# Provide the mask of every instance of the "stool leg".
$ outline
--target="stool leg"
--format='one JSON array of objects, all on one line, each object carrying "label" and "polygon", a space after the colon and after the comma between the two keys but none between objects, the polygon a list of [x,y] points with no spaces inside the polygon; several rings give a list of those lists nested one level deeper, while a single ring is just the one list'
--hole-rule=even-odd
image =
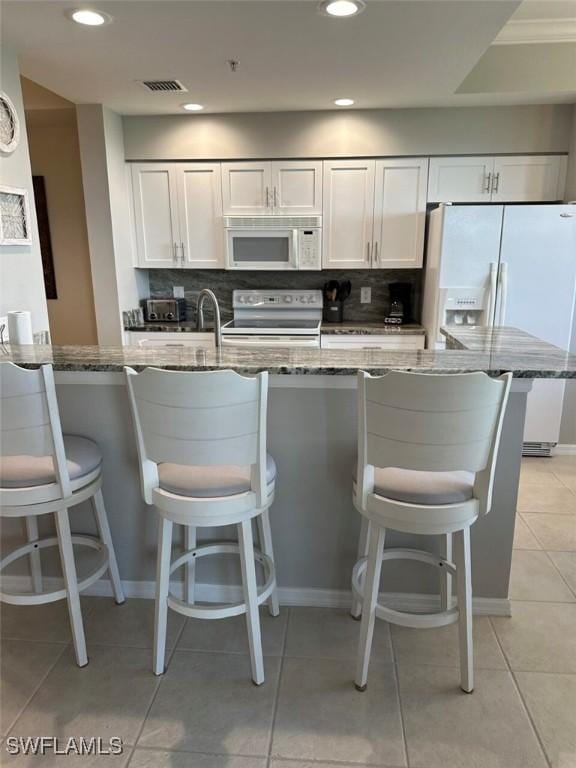
[{"label": "stool leg", "polygon": [[244,598],[246,606],[246,616],[253,683],[259,685],[265,682],[259,613],[257,601],[257,589],[252,528],[251,520],[244,520],[238,527]]},{"label": "stool leg", "polygon": [[57,536],[65,585],[76,660],[79,667],[87,666],[88,661],[78,585],[69,520],[67,508],[63,507],[55,513]]},{"label": "stool leg", "polygon": [[[269,557],[275,565],[269,514],[269,510],[267,508],[262,514],[257,517],[258,535],[261,548],[263,553]],[[268,601],[269,614],[274,617],[279,616],[279,602],[278,597],[277,586],[276,583]]]},{"label": "stool leg", "polygon": [[172,534],[173,522],[160,516],[159,523],[159,536],[157,560],[156,594],[155,617],[154,647],[153,670],[155,675],[162,675],[165,670],[165,659],[167,624],[169,582],[171,557]]},{"label": "stool leg", "polygon": [[[358,550],[358,560],[365,558],[368,554],[369,538],[370,537],[371,523],[368,519],[361,515],[361,526]],[[353,598],[351,610],[351,616],[356,620],[360,620],[362,609],[362,604],[360,600]],[[366,579],[365,574],[360,581],[361,586],[363,590]]]},{"label": "stool leg", "polygon": [[[441,609],[445,611],[450,609],[452,601],[452,578],[449,572],[446,570],[441,576],[440,594],[441,598]],[[445,534],[445,559],[451,562],[453,557],[452,550],[452,533]]]},{"label": "stool leg", "polygon": [[459,635],[460,653],[461,687],[464,692],[471,693],[474,687],[473,652],[472,615],[471,559],[470,550],[470,528],[455,533],[456,580],[459,614]]},{"label": "stool leg", "polygon": [[[41,568],[40,552],[37,548],[30,553],[30,563],[32,583],[34,592],[38,594],[43,591],[43,586]],[[36,541],[39,538],[37,517],[32,515],[25,518],[27,538],[28,542]]]},{"label": "stool leg", "polygon": [[126,601],[120,577],[108,520],[101,489],[99,489],[92,499],[98,530],[100,538],[107,548],[108,552],[108,569],[112,585],[115,600],[117,604],[122,604]]},{"label": "stool leg", "polygon": [[375,622],[376,617],[375,612],[378,596],[385,536],[385,530],[378,525],[372,524],[370,533],[367,570],[364,588],[364,596],[360,632],[356,676],[355,682],[357,690],[362,691],[366,690],[368,670]]},{"label": "stool leg", "polygon": [[[190,604],[193,604],[195,600],[194,596],[195,592],[195,576],[196,564],[194,558],[185,565],[185,601]],[[195,549],[197,545],[197,532],[195,526],[185,526],[185,549],[188,551]]]}]

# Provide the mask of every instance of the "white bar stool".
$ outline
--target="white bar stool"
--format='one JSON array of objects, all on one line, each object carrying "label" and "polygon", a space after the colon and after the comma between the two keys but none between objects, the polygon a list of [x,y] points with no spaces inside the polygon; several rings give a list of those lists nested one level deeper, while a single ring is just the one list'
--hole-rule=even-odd
[{"label": "white bar stool", "polygon": [[[0,561],[0,573],[7,565],[28,554],[30,561],[33,592],[17,594],[0,590],[0,602],[18,605],[36,605],[67,599],[77,665],[83,668],[88,662],[79,593],[95,583],[108,569],[116,602],[120,604],[125,601],[102,494],[102,457],[97,444],[85,437],[62,435],[52,365],[44,365],[35,370],[25,370],[8,361],[0,364],[0,517],[25,518],[28,543],[11,552]],[[44,591],[39,550],[55,545],[59,547],[65,588],[53,591]],[[87,500],[91,500],[95,514],[99,537],[71,534],[68,509]],[[99,558],[91,573],[79,582],[77,576],[73,545],[88,547],[99,551]],[[56,536],[42,539],[38,537],[38,516],[51,513],[55,516]]]},{"label": "white bar stool", "polygon": [[[358,460],[353,502],[363,517],[359,559],[353,571],[352,586],[354,597],[352,615],[361,619],[355,688],[363,692],[366,688],[375,617],[407,627],[429,628],[442,626],[459,621],[461,689],[469,694],[473,689],[472,598],[470,548],[470,527],[478,517],[490,511],[498,446],[512,377],[510,372],[495,380],[483,373],[436,375],[394,372],[378,378],[359,371],[358,384]],[[441,612],[429,614],[412,614],[395,610],[377,602],[383,560],[401,558],[419,561],[442,568]],[[414,534],[446,536],[447,558],[415,549],[395,548],[384,550],[386,529]],[[456,576],[457,606],[451,606],[451,576]],[[451,555],[452,533],[455,541],[454,564]]]},{"label": "white bar stool", "polygon": [[[157,676],[165,672],[165,650],[168,607],[186,616],[207,619],[217,619],[246,614],[253,682],[258,686],[265,681],[258,606],[268,600],[270,615],[277,616],[279,612],[272,542],[268,510],[274,499],[276,465],[266,451],[267,372],[248,379],[232,371],[196,372],[175,372],[149,368],[138,374],[130,368],[125,368],[139,455],[143,497],[147,504],[153,504],[160,515],[153,670]],[[224,553],[240,554],[244,602],[232,605],[197,605],[194,601],[194,563],[200,557]],[[196,546],[197,527],[216,527],[237,524],[239,542],[213,543]],[[171,551],[173,522],[186,527],[185,553],[171,562]],[[169,592],[169,575],[186,565],[184,601]],[[261,550],[253,548],[252,518],[257,520]],[[257,589],[255,561],[263,566],[265,584]]]}]

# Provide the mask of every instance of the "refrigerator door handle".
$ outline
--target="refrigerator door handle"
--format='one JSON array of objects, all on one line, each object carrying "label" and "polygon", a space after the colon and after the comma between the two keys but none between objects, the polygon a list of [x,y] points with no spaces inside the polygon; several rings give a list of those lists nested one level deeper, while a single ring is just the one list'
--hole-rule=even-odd
[{"label": "refrigerator door handle", "polygon": [[490,262],[490,273],[489,278],[490,284],[489,291],[488,312],[488,316],[486,324],[488,326],[493,326],[495,321],[495,312],[497,288],[498,264],[497,262]]},{"label": "refrigerator door handle", "polygon": [[501,262],[499,275],[500,293],[499,324],[500,326],[504,325],[506,315],[507,303],[508,277],[508,266],[506,262]]}]

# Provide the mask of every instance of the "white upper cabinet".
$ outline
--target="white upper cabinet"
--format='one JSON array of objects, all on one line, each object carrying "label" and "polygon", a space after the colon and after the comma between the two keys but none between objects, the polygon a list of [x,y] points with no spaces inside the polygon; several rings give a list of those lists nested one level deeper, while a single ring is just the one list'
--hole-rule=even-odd
[{"label": "white upper cabinet", "polygon": [[491,181],[493,173],[493,158],[489,157],[445,157],[430,159],[428,186],[428,202],[490,202],[491,194]]},{"label": "white upper cabinet", "polygon": [[563,198],[566,174],[567,157],[558,156],[513,156],[495,157],[494,162],[494,169],[492,189],[492,202],[504,202],[513,201],[518,202],[557,201]]},{"label": "white upper cabinet", "polygon": [[349,269],[370,268],[374,205],[375,160],[340,160],[342,161],[324,161],[323,206],[323,269]]},{"label": "white upper cabinet", "polygon": [[238,162],[222,164],[222,190],[224,215],[250,215],[267,214],[272,211],[272,195],[271,164],[268,160],[263,162]]},{"label": "white upper cabinet", "polygon": [[131,169],[133,190],[135,230],[138,266],[153,268],[171,268],[180,265],[181,259],[178,213],[176,172],[174,164],[146,163],[148,164],[133,164]]},{"label": "white upper cabinet", "polygon": [[566,172],[566,156],[549,156],[454,157],[432,158],[430,164],[428,191],[428,202],[541,202],[561,200],[563,196]]},{"label": "white upper cabinet", "polygon": [[322,161],[280,161],[271,163],[271,173],[272,203],[275,214],[310,215],[320,215],[322,211]]},{"label": "white upper cabinet", "polygon": [[182,266],[186,268],[224,268],[224,239],[222,213],[221,178],[220,164],[208,164],[198,163],[179,166],[178,180],[179,184],[179,212],[182,260]]},{"label": "white upper cabinet", "polygon": [[417,268],[422,266],[423,259],[428,167],[428,159],[376,160],[372,260],[372,267],[381,269],[400,268]]},{"label": "white upper cabinet", "polygon": [[221,185],[220,164],[140,163],[132,165],[132,179],[134,203],[137,257],[137,266],[149,268],[224,268]]},{"label": "white upper cabinet", "polygon": [[426,207],[426,195],[428,159],[403,159],[399,160],[324,161],[323,268],[370,269],[416,268],[422,266]]},{"label": "white upper cabinet", "polygon": [[238,162],[222,164],[222,180],[224,215],[270,215],[281,214],[308,215],[320,214],[322,210],[322,163],[318,161],[266,161],[262,162]]}]

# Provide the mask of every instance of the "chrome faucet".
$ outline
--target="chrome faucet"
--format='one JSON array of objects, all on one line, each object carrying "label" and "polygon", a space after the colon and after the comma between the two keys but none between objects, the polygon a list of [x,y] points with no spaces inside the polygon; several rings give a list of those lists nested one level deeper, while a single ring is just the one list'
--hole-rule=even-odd
[{"label": "chrome faucet", "polygon": [[221,325],[220,312],[217,298],[211,290],[207,289],[202,289],[199,294],[197,304],[197,330],[204,330],[204,318],[203,309],[204,303],[207,298],[211,301],[213,307],[214,319],[214,335],[215,345],[217,349],[221,347]]}]

